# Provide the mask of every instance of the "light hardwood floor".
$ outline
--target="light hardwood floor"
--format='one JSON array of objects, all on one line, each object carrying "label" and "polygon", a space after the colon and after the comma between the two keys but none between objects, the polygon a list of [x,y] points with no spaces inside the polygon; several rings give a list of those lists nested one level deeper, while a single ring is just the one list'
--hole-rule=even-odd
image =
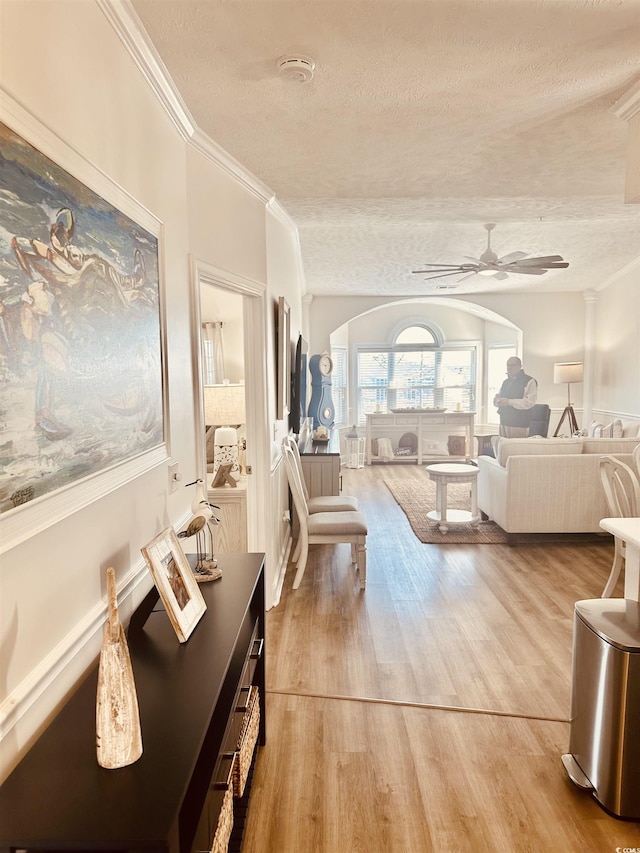
[{"label": "light hardwood floor", "polygon": [[[369,523],[367,589],[361,592],[349,559],[349,546],[313,546],[302,585],[295,591],[291,588],[294,572],[289,566],[281,603],[267,614],[267,742],[257,760],[243,849],[245,853],[451,853],[458,851],[615,852],[617,848],[640,848],[640,823],[616,820],[568,780],[559,756],[568,749],[573,604],[576,600],[599,597],[609,572],[613,555],[613,544],[510,546],[421,545],[383,482],[385,466],[343,471],[343,491],[357,496]],[[416,466],[397,465],[392,476],[425,477]]]}]

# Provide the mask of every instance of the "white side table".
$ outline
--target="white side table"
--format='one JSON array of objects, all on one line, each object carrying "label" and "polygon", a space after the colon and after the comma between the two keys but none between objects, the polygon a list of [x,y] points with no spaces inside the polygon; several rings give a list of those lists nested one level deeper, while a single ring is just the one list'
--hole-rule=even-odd
[{"label": "white side table", "polygon": [[[480,518],[477,506],[477,486],[478,468],[474,465],[459,463],[437,463],[426,466],[426,471],[430,479],[436,482],[436,509],[427,513],[427,518],[432,521],[439,522],[439,530],[445,535],[450,525],[465,524],[478,525]],[[471,489],[471,511],[447,508],[447,487],[449,483],[466,483],[470,483]]]}]

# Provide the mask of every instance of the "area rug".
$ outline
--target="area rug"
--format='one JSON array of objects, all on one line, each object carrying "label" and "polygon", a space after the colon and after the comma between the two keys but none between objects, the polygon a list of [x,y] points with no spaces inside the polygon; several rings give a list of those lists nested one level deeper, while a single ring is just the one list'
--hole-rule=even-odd
[{"label": "area rug", "polygon": [[[436,484],[425,475],[423,479],[415,479],[385,478],[385,484],[405,514],[416,536],[421,542],[431,544],[507,544],[507,534],[492,521],[481,521],[475,529],[469,524],[451,526],[446,534],[441,533],[437,523],[427,519],[427,512],[436,508]],[[448,506],[453,509],[470,509],[470,493],[468,484],[453,484],[448,486]]]}]

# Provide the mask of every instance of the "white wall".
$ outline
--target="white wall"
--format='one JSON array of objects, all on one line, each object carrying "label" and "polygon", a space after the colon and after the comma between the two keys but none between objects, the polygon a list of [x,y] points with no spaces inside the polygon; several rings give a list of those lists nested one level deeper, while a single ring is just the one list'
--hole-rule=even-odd
[{"label": "white wall", "polygon": [[637,265],[597,294],[595,332],[596,353],[594,375],[594,397],[599,414],[617,416],[640,415],[640,265]]},{"label": "white wall", "polygon": [[[162,239],[167,324],[166,335],[172,455],[187,468],[193,468],[195,440],[192,412],[191,352],[187,335],[190,319],[186,189],[185,184],[185,147],[96,5],[91,2],[3,2],[1,38],[3,107],[18,103],[11,122],[5,110],[2,117],[11,127],[37,144],[37,135],[47,142],[45,153],[77,174],[106,174],[164,224]],[[0,621],[2,631],[0,703],[4,733],[0,773],[4,774],[37,727],[99,651],[106,567],[114,565],[119,582],[141,576],[137,597],[150,585],[139,550],[166,525],[185,516],[191,497],[182,491],[168,495],[167,464],[162,464],[2,555]],[[68,655],[70,664],[58,674],[56,667]],[[42,699],[37,701],[49,678],[54,680]],[[99,185],[104,196],[110,182],[103,178]],[[172,176],[168,181],[157,180],[159,175]],[[21,127],[14,116],[25,118]]]},{"label": "white wall", "polygon": [[[214,158],[180,132],[146,81],[96,0],[21,0],[1,0],[2,120],[87,184],[92,174],[97,176],[96,190],[108,198],[110,185],[132,197],[162,223],[160,250],[166,305],[167,397],[171,459],[179,462],[186,483],[197,473],[200,426],[195,416],[197,383],[194,372],[192,257],[227,272],[231,278],[267,288],[266,197],[248,180],[236,180],[233,170],[216,166]],[[116,569],[124,622],[152,583],[139,549],[170,524],[178,529],[189,514],[192,496],[187,489],[169,490],[167,459],[3,554],[0,570],[0,722],[2,779],[99,651],[105,615],[105,575],[108,565]],[[275,575],[288,541],[288,529],[277,512],[269,517],[268,557]],[[277,269],[297,268],[298,260],[288,257],[296,248],[296,239],[276,240],[270,256]],[[267,323],[265,394],[274,400],[273,322]],[[289,301],[298,314],[301,290],[298,280],[285,283]],[[273,437],[272,410],[260,414],[260,434]],[[271,487],[282,505],[280,476]]]},{"label": "white wall", "polygon": [[[504,339],[512,341],[514,332],[510,327],[522,330],[523,344],[523,359],[525,370],[538,380],[538,399],[549,404],[553,413],[551,427],[552,431],[566,403],[566,386],[553,385],[553,363],[560,361],[583,361],[585,314],[584,298],[580,293],[544,294],[487,294],[447,299],[423,300],[429,315],[440,319],[451,337],[483,339],[483,334],[489,334],[493,343],[500,339],[499,323],[490,323],[482,333],[478,324],[478,318],[468,312],[468,306],[478,305],[487,308],[506,322]],[[321,351],[332,330],[357,317],[362,317],[363,341],[369,327],[371,336],[380,334],[377,323],[389,316],[397,322],[402,315],[415,316],[418,300],[395,301],[391,306],[388,299],[377,297],[315,297],[310,307],[310,324],[313,331],[311,352]],[[582,387],[577,385],[572,387],[572,401],[578,413],[582,404]],[[373,310],[382,307],[383,311]]]},{"label": "white wall", "polygon": [[269,495],[265,497],[263,510],[270,520],[268,535],[267,550],[278,562],[279,570],[270,580],[270,593],[275,604],[279,600],[290,541],[289,505],[288,488],[281,452],[282,440],[289,431],[288,420],[277,420],[277,378],[275,374],[275,348],[277,340],[276,318],[279,297],[284,297],[290,309],[289,353],[291,366],[298,336],[303,330],[301,296],[304,284],[302,269],[300,262],[298,234],[286,212],[276,203],[268,207],[266,224],[268,293],[270,306],[267,319],[270,326],[270,339],[273,343],[272,351],[266,354],[274,391],[269,396],[268,420],[272,426],[271,459],[272,478]]}]

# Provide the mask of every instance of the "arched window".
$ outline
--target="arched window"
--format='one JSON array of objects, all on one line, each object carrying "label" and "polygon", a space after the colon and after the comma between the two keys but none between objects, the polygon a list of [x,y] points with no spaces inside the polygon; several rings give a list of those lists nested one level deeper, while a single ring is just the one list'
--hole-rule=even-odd
[{"label": "arched window", "polygon": [[434,330],[424,325],[411,325],[404,329],[396,336],[394,344],[399,345],[413,344],[422,345],[439,345],[441,342],[438,336]]},{"label": "arched window", "polygon": [[464,411],[476,411],[476,380],[477,346],[473,343],[445,343],[438,328],[429,324],[413,322],[398,332],[392,345],[371,347],[364,345],[357,346],[357,419],[359,424],[365,424],[366,415],[377,412],[386,413],[394,409],[460,408]]}]

